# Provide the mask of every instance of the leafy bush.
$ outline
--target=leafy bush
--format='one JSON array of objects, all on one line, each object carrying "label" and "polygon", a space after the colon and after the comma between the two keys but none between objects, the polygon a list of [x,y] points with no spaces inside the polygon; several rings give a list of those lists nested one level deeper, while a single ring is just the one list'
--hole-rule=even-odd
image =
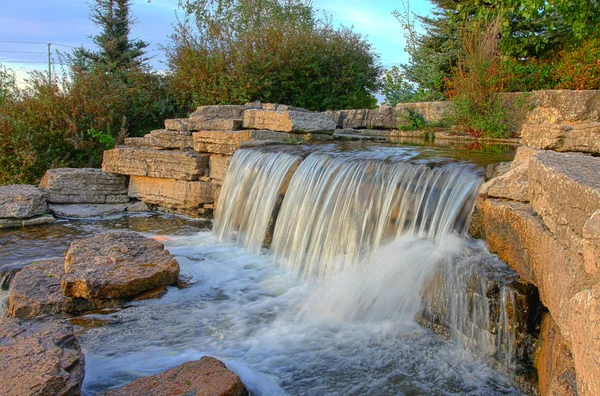
[{"label": "leafy bush", "polygon": [[309,2],[298,0],[206,0],[185,2],[187,15],[195,24],[181,23],[172,37],[173,41],[167,50],[170,66],[173,72],[172,83],[181,105],[192,107],[205,104],[239,104],[251,101],[284,103],[313,110],[352,108],[373,108],[377,103],[373,93],[377,91],[381,67],[371,45],[358,34],[347,28],[334,29],[330,20],[320,20],[316,18]]},{"label": "leafy bush", "polygon": [[575,46],[571,49],[562,51],[559,55],[560,59],[553,71],[553,77],[557,81],[556,88],[563,89],[583,90],[590,89],[600,89],[600,38],[594,38],[583,41],[582,45]]},{"label": "leafy bush", "polygon": [[436,91],[429,90],[418,87],[408,81],[406,77],[405,72],[396,66],[394,66],[385,72],[381,84],[381,93],[384,97],[383,105],[394,106],[399,103],[423,102],[428,101],[444,100],[445,96]]}]

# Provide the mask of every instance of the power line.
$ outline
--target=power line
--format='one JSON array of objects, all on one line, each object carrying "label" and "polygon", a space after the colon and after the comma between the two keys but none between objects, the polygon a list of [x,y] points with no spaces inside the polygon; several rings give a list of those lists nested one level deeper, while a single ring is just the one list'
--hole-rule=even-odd
[{"label": "power line", "polygon": [[[48,44],[48,42],[44,42],[26,41],[4,40],[0,40],[0,43],[7,43],[26,44],[46,45]],[[63,44],[53,43],[51,44],[53,45],[70,48],[79,48],[77,47]]]},{"label": "power line", "polygon": [[16,51],[4,50],[0,50],[0,53],[15,53],[32,54],[38,54],[38,51]]},{"label": "power line", "polygon": [[10,60],[6,61],[4,60],[0,60],[0,63],[12,63],[29,64],[45,64],[48,62],[42,62],[24,61],[18,61]]}]

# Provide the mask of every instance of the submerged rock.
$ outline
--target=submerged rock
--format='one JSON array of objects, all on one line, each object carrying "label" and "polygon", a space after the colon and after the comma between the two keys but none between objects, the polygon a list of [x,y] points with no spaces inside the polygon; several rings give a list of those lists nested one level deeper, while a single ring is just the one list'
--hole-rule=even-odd
[{"label": "submerged rock", "polygon": [[70,218],[86,218],[112,216],[122,214],[128,209],[128,204],[50,204],[49,208],[57,217]]},{"label": "submerged rock", "polygon": [[119,396],[142,395],[149,396],[182,395],[229,396],[245,396],[249,394],[244,384],[235,373],[227,369],[224,363],[212,357],[203,357],[199,360],[188,362],[157,375],[141,378],[121,388],[110,390],[100,394],[104,396]]},{"label": "submerged rock", "polygon": [[0,186],[0,219],[24,219],[42,215],[46,212],[47,208],[46,194],[37,187],[30,185],[8,185],[4,186]]},{"label": "submerged rock", "polygon": [[7,396],[22,396],[26,395],[47,396],[62,396],[79,395],[84,376],[84,357],[70,324],[62,322],[25,322],[18,320],[5,318],[0,320],[0,371],[2,378],[0,382],[0,394]]},{"label": "submerged rock", "polygon": [[65,260],[65,274],[61,282],[62,292],[69,297],[76,297],[88,299],[111,299],[132,297],[140,293],[160,287],[176,283],[179,276],[179,266],[177,262],[161,243],[132,232],[112,232],[84,239],[75,240],[71,245]]}]

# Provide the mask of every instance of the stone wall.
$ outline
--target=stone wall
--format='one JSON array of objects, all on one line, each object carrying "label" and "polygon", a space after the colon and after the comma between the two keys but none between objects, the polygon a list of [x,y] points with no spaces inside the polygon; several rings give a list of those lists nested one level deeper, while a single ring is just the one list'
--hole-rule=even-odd
[{"label": "stone wall", "polygon": [[[547,91],[535,93],[538,107],[529,112],[526,123],[522,127],[524,147],[519,148],[516,158],[510,166],[503,167],[503,173],[483,185],[477,201],[477,221],[473,224],[472,233],[486,240],[490,249],[520,274],[522,279],[538,287],[541,300],[549,312],[542,325],[541,351],[537,363],[541,394],[569,394],[592,395],[600,394],[600,320],[599,312],[600,285],[600,159],[590,154],[600,155],[598,129],[600,97],[597,91]],[[565,153],[557,151],[582,151]]]}]

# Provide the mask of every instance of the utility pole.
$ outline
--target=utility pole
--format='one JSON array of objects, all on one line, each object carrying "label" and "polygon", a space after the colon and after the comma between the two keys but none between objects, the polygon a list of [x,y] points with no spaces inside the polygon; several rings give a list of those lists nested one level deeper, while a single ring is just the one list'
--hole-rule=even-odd
[{"label": "utility pole", "polygon": [[49,81],[51,84],[52,80],[51,63],[51,44],[53,43],[49,43],[47,44],[48,50],[48,69]]}]

